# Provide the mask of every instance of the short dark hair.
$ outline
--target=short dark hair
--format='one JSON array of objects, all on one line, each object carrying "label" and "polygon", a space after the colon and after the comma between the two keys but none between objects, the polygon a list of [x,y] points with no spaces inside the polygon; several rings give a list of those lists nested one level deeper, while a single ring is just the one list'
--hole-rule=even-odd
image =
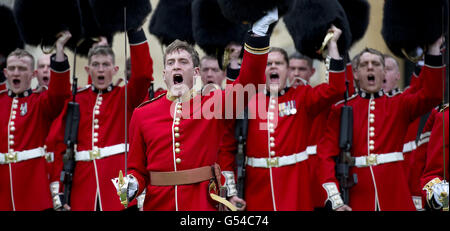
[{"label": "short dark hair", "polygon": [[289,56],[289,60],[295,59],[306,60],[309,67],[312,68],[313,66],[313,60],[309,57],[300,53],[300,52],[297,51],[295,52]]},{"label": "short dark hair", "polygon": [[13,51],[7,56],[7,60],[10,57],[15,56],[19,58],[28,57],[31,59],[31,70],[34,70],[34,66],[35,60],[32,54],[27,51],[23,49],[18,48]]},{"label": "short dark hair", "polygon": [[282,48],[278,47],[271,47],[269,53],[274,52],[278,52],[282,54],[285,61],[288,67],[289,65],[289,60],[287,52]]},{"label": "short dark hair", "polygon": [[367,47],[364,49],[359,53],[355,56],[356,61],[355,65],[356,64],[355,70],[357,70],[359,67],[361,55],[365,53],[369,53],[374,54],[380,57],[381,64],[382,64],[384,68],[385,64],[384,57],[383,53],[377,50],[372,48],[367,48]]},{"label": "short dark hair", "polygon": [[111,47],[107,46],[95,46],[90,49],[88,53],[88,64],[90,64],[92,56],[97,55],[111,56],[112,57],[113,65],[115,62],[115,56],[114,52]]},{"label": "short dark hair", "polygon": [[387,53],[383,54],[383,57],[385,61],[388,57],[389,58],[393,59],[397,66],[397,68],[399,68],[399,64],[397,60],[398,59],[393,58],[395,57],[389,54],[385,54]]},{"label": "short dark hair", "polygon": [[214,60],[218,62],[218,61],[217,57],[209,55],[207,55],[203,56],[200,60],[200,64],[201,66],[201,61],[206,60]]},{"label": "short dark hair", "polygon": [[200,63],[199,57],[198,53],[193,46],[186,42],[177,39],[174,41],[167,47],[163,56],[163,63],[165,67],[165,63],[167,54],[170,54],[177,50],[184,50],[190,54],[191,56],[194,67],[199,67]]}]

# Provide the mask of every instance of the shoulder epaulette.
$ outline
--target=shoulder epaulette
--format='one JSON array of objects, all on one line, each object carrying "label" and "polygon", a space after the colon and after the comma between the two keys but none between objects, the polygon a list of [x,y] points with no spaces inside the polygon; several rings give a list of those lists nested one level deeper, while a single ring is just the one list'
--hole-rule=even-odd
[{"label": "shoulder epaulette", "polygon": [[146,101],[140,104],[137,108],[143,107],[144,106],[154,101],[155,101],[165,95],[167,94],[165,93],[163,93],[154,98]]},{"label": "shoulder epaulette", "polygon": [[[347,98],[347,101],[349,101],[353,99],[355,99],[358,94],[356,93],[353,94],[353,95]],[[345,102],[345,100],[340,100],[342,101],[338,101],[335,105],[336,106],[340,104]]]},{"label": "shoulder epaulette", "polygon": [[81,92],[86,90],[90,88],[92,86],[89,84],[84,87],[78,89],[77,92]]},{"label": "shoulder epaulette", "polygon": [[5,93],[9,90],[7,89],[3,89],[5,90],[1,90],[0,93],[1,94]]}]

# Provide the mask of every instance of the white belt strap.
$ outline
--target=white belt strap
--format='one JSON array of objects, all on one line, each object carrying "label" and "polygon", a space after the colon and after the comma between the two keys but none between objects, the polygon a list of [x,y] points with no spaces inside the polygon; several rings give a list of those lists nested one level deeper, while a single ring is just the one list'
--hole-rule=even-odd
[{"label": "white belt strap", "polygon": [[12,152],[8,153],[0,153],[0,164],[4,164],[15,163],[27,160],[45,156],[45,151],[43,147],[40,147],[32,149],[23,151]]},{"label": "white belt strap", "polygon": [[[110,156],[123,153],[125,152],[125,144],[116,144],[118,145],[114,145],[97,149],[96,150],[84,151],[76,152],[75,156],[75,160],[78,161],[90,161],[96,159],[101,159]],[[127,144],[127,150],[129,150],[129,144]]]},{"label": "white belt strap", "polygon": [[404,160],[403,153],[401,152],[392,152],[394,153],[380,154],[371,154],[367,156],[365,156],[355,157],[355,166],[358,167],[367,167],[369,166],[381,164],[393,162],[400,161]]},{"label": "white belt strap", "polygon": [[296,164],[297,163],[305,160],[308,159],[308,155],[306,151],[302,152],[285,156],[269,158],[261,158],[247,157],[246,160],[246,165],[253,167],[267,168],[274,167],[280,167],[288,165]]},{"label": "white belt strap", "polygon": [[403,153],[405,153],[413,151],[417,148],[415,141],[414,140],[409,142],[408,142],[403,145]]},{"label": "white belt strap", "polygon": [[315,146],[308,146],[306,150],[307,154],[309,155],[313,155],[317,154],[317,145],[313,145]]}]

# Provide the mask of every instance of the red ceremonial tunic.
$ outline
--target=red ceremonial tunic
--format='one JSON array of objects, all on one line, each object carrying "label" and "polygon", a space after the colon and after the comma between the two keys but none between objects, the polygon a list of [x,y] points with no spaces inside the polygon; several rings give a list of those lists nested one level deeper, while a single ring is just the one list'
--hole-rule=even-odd
[{"label": "red ceremonial tunic", "polygon": [[324,109],[329,107],[345,93],[345,77],[344,65],[342,61],[333,60],[328,84],[323,84],[314,88],[310,86],[300,86],[282,91],[279,96],[269,96],[262,93],[257,94],[249,103],[249,123],[246,156],[247,156],[245,190],[245,199],[247,203],[247,210],[269,210],[273,211],[282,210],[313,210],[310,188],[310,174],[307,161],[308,155],[306,150],[312,119]]},{"label": "red ceremonial tunic", "polygon": [[[157,172],[178,171],[210,166],[217,162],[217,157],[222,136],[217,134],[223,133],[225,119],[217,118],[203,111],[212,111],[216,108],[225,108],[225,94],[230,95],[225,91],[217,90],[206,96],[194,95],[180,102],[164,95],[158,99],[138,109],[134,112],[130,127],[130,151],[128,161],[128,173],[133,175],[139,183],[138,195],[145,189],[147,190],[143,210],[217,210],[215,202],[211,200],[208,191],[209,180],[194,184],[170,186],[152,186],[148,171]],[[269,37],[250,37],[246,42],[244,56],[240,75],[234,84],[242,84],[242,86],[262,84],[264,80],[264,72],[267,61],[267,54],[269,42]],[[266,49],[252,50],[251,47],[263,47]],[[224,117],[223,110],[218,116]]]},{"label": "red ceremonial tunic", "polygon": [[[51,82],[49,86],[49,90],[39,93],[33,93],[30,89],[16,96],[12,91],[4,90],[0,95],[0,191],[0,210],[31,210],[35,211],[53,208],[49,184],[49,178],[44,155],[44,146],[45,140],[52,122],[60,113],[64,106],[65,99],[70,98],[70,74],[67,61],[60,63],[53,62],[54,56],[52,59]],[[8,154],[12,154],[12,156],[19,158],[18,162],[5,160]],[[21,157],[25,160],[20,161]]]},{"label": "red ceremonial tunic", "polygon": [[[117,192],[111,180],[118,176],[119,170],[125,170],[125,98],[125,87],[111,86],[102,91],[91,86],[79,91],[75,97],[80,106],[80,119],[78,131],[78,140],[75,157],[76,163],[73,180],[70,204],[73,211],[83,210],[88,211],[99,210],[103,211],[120,210],[124,209],[117,196]],[[127,108],[126,119],[129,124],[134,109],[141,103],[148,91],[149,86],[152,80],[153,66],[148,44],[142,30],[130,35],[131,76],[127,88]],[[99,150],[101,157],[95,156],[95,150]]]},{"label": "red ceremonial tunic", "polygon": [[[439,178],[440,180],[444,180],[444,168],[445,170],[445,179],[448,183],[449,179],[449,116],[448,103],[444,110],[435,114],[434,121],[429,139],[427,150],[425,166],[423,173],[421,177],[420,182],[422,188],[435,178]],[[427,200],[426,199],[426,190],[422,190],[423,201]],[[443,136],[445,131],[445,140]],[[445,151],[445,157],[443,156]]]},{"label": "red ceremonial tunic", "polygon": [[[408,184],[408,179],[405,173],[403,160],[403,142],[407,128],[412,121],[428,111],[440,102],[442,95],[441,78],[445,67],[439,66],[442,62],[440,56],[427,56],[425,60],[427,65],[422,69],[423,83],[422,88],[413,94],[402,94],[392,97],[387,96],[381,92],[370,94],[361,91],[347,103],[353,108],[353,140],[351,152],[352,156],[357,158],[364,163],[373,163],[367,156],[371,154],[390,154],[389,158],[383,157],[391,162],[359,167],[351,167],[350,174],[357,173],[358,183],[350,189],[350,197],[349,206],[354,210],[415,210]],[[338,185],[335,175],[335,163],[333,158],[339,154],[339,125],[342,102],[333,107],[328,119],[326,132],[317,150],[322,162],[321,167],[322,181],[325,189],[328,183]],[[381,157],[376,160],[381,163]],[[429,65],[434,63],[434,67]]]},{"label": "red ceremonial tunic", "polygon": [[[421,184],[421,177],[423,176],[423,172],[425,167],[427,156],[427,150],[431,132],[434,122],[437,112],[438,114],[437,108],[434,108],[431,112],[421,133],[417,145],[416,149],[414,150],[410,159],[409,174],[409,181],[411,193],[413,196],[416,201],[417,205],[420,205],[420,209],[424,208],[425,204],[425,200],[422,200],[422,190],[423,186]],[[415,198],[419,197],[421,200]]]},{"label": "red ceremonial tunic", "polygon": [[[311,127],[311,132],[308,138],[308,145],[306,150],[309,156],[307,161],[309,166],[310,172],[311,194],[314,208],[319,208],[324,207],[324,202],[326,198],[326,193],[324,193],[319,177],[319,167],[320,161],[317,155],[317,145],[322,137],[326,129],[326,123],[331,107],[331,106],[319,113],[313,120]],[[353,72],[351,63],[347,63],[346,68],[346,79],[349,83],[348,90],[348,95],[351,96],[355,93]]]}]

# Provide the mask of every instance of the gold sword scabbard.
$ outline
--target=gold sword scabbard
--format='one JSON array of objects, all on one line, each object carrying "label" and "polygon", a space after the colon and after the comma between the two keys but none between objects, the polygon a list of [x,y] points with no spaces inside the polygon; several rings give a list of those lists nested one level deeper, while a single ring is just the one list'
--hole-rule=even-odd
[{"label": "gold sword scabbard", "polygon": [[442,210],[445,211],[449,211],[449,200],[447,192],[441,192],[441,198],[440,200],[443,205]]}]

